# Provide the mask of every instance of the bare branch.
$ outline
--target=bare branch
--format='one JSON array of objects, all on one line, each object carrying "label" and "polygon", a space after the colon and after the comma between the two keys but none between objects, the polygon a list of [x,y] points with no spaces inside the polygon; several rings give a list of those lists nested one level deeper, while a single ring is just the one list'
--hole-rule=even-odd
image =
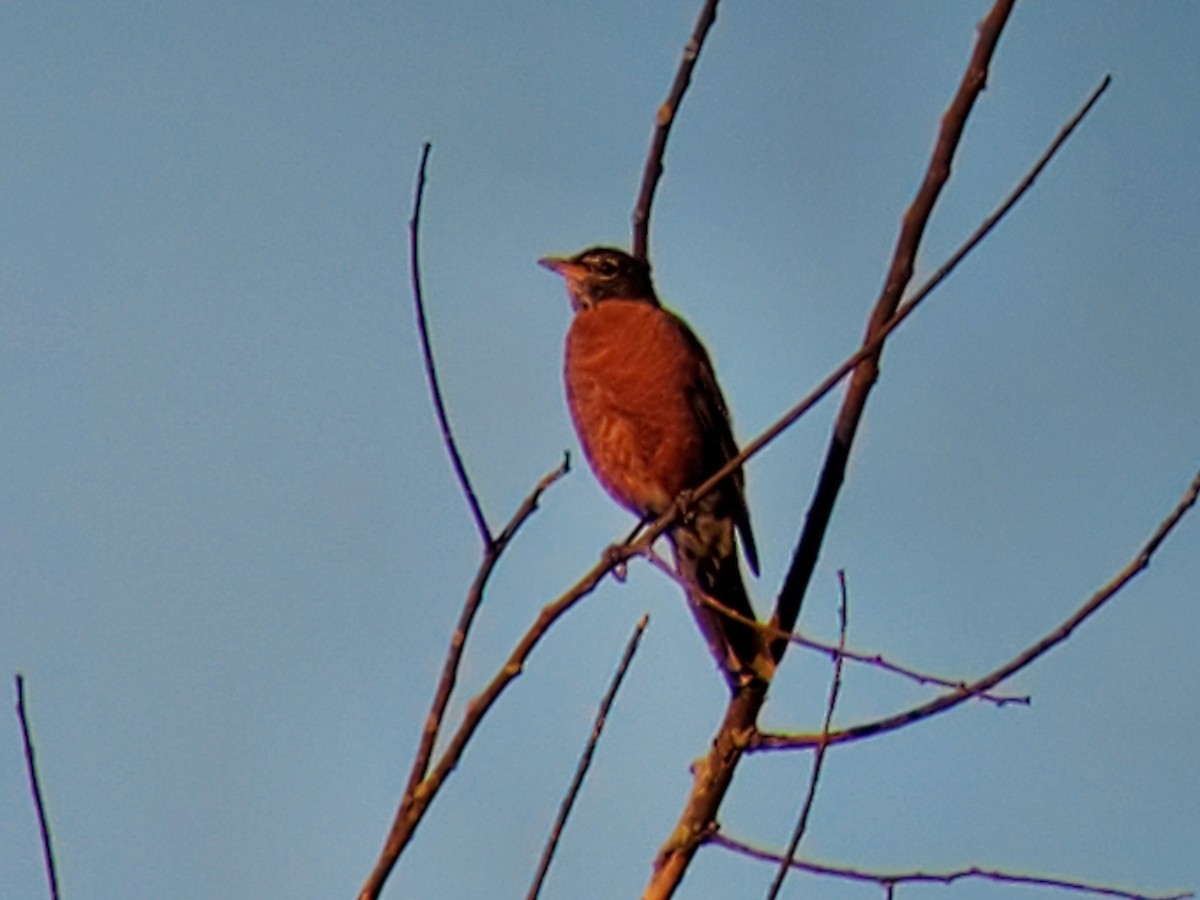
[{"label": "bare branch", "polygon": [[16,707],[22,738],[28,779],[38,821],[39,831],[43,854],[44,867],[49,885],[49,893],[51,900],[58,900],[59,895],[57,875],[50,830],[37,770],[35,749],[33,743],[25,703],[24,677],[18,673],[15,678],[17,700]]},{"label": "bare branch", "polygon": [[[1050,888],[1127,900],[1184,900],[1193,896],[1191,892],[1166,894],[1147,894],[1050,876],[1021,875],[995,869],[973,866],[942,872],[909,871],[895,872],[876,872],[803,860],[792,860],[789,864],[791,868],[811,874],[833,877],[843,880],[876,884],[889,891],[899,884],[924,883],[950,884],[958,880],[979,879],[1001,883]],[[773,863],[783,863],[784,857],[721,834],[715,834],[709,839],[711,843],[752,858]]]},{"label": "bare branch", "polygon": [[636,652],[649,620],[649,615],[643,615],[626,645],[625,651],[608,689],[602,700],[588,741],[579,761],[572,781],[564,798],[542,854],[534,881],[527,895],[528,900],[536,900],[539,894],[566,822],[585,778],[608,715],[621,684]]},{"label": "bare branch", "polygon": [[413,818],[412,811],[423,788],[432,754],[451,695],[455,686],[462,655],[471,626],[482,601],[485,587],[502,553],[519,529],[535,510],[542,494],[569,470],[569,457],[565,456],[560,466],[545,475],[524,500],[499,536],[485,546],[482,560],[469,590],[447,653],[433,702],[425,723],[406,787],[389,836],[372,871],[359,895],[364,900],[377,897],[416,825],[432,797],[431,793],[420,806],[420,812]]},{"label": "bare branch", "polygon": [[[961,679],[951,679],[917,670],[888,660],[882,654],[862,652],[812,639],[797,632],[785,633],[767,623],[763,623],[736,612],[709,595],[697,591],[685,581],[672,566],[650,547],[641,554],[653,565],[682,588],[691,589],[697,600],[725,617],[761,631],[772,639],[783,638],[797,645],[827,655],[833,662],[840,658],[883,670],[923,685],[931,685],[965,690],[967,682]],[[1013,695],[988,692],[975,696],[979,700],[1000,706],[1015,705],[1030,705],[1032,699],[1027,695]]]},{"label": "bare branch", "polygon": [[643,260],[647,258],[650,214],[656,188],[663,173],[663,158],[670,129],[683,97],[689,85],[704,42],[716,18],[718,0],[705,0],[691,37],[685,46],[681,60],[667,98],[657,110],[656,123],[633,216],[632,256]]},{"label": "bare branch", "polygon": [[[969,115],[986,82],[990,62],[1015,0],[998,0],[979,27],[976,46],[957,93],[942,119],[942,127],[922,184],[905,215],[885,284],[871,315],[864,342],[870,342],[892,320],[910,280],[923,233],[939,194],[949,178],[952,161]],[[791,564],[779,596],[772,621],[784,631],[793,630],[843,481],[852,444],[869,394],[878,375],[878,363],[882,345],[855,369],[835,425],[826,457]],[[787,643],[779,640],[771,648],[777,662],[786,651]]]},{"label": "bare branch", "polygon": [[[695,497],[703,496],[731,473],[759,452],[812,408],[863,361],[880,350],[887,337],[901,325],[987,236],[1023,197],[1110,85],[1112,76],[1106,75],[1084,103],[1060,130],[1052,142],[1004,200],[999,205],[932,275],[905,302],[879,331],[857,351],[836,367],[822,382],[767,429],[743,446],[740,452],[691,493]],[[672,516],[663,527],[675,520]]]},{"label": "bare branch", "polygon": [[844,654],[848,624],[848,600],[844,570],[839,570],[838,575],[840,593],[839,616],[839,648],[835,659],[833,676],[822,728],[822,741],[814,757],[806,794],[795,828],[767,896],[769,900],[777,898],[793,861],[801,840],[805,832],[815,799],[816,792],[828,745],[825,739],[830,732],[832,719],[841,685]]},{"label": "bare branch", "polygon": [[439,385],[425,311],[419,261],[419,230],[428,159],[432,145],[426,142],[423,146],[418,172],[412,216],[409,224],[411,280],[418,331],[427,378],[444,444],[484,545],[489,548],[493,539],[480,504],[471,483],[455,441]]},{"label": "bare branch", "polygon": [[895,730],[911,723],[942,713],[991,688],[1025,668],[1053,648],[1066,641],[1074,630],[1103,606],[1148,567],[1156,550],[1195,504],[1200,493],[1200,471],[1174,509],[1160,524],[1151,537],[1131,561],[1059,626],[1008,662],[963,688],[947,693],[927,703],[888,717],[831,733],[827,736],[755,734],[750,750],[787,749],[807,749],[827,743],[847,743]]}]

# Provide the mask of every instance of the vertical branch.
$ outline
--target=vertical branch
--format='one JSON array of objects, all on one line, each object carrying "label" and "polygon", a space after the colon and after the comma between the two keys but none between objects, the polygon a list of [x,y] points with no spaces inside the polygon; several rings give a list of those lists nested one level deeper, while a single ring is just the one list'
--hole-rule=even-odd
[{"label": "vertical branch", "polygon": [[[911,277],[922,236],[934,206],[949,177],[952,161],[969,115],[986,82],[990,60],[1016,0],[998,0],[980,26],[976,45],[958,91],[942,118],[941,129],[923,181],[904,218],[884,287],[873,309],[864,341],[869,343],[892,319]],[[869,393],[877,378],[882,347],[861,362],[854,372],[835,425],[825,461],[787,574],[771,622],[783,631],[793,631],[844,477],[851,448]],[[779,640],[771,645],[777,662],[786,650],[788,642]]]},{"label": "vertical branch", "polygon": [[18,673],[15,678],[17,698],[16,709],[20,726],[26,763],[28,778],[37,816],[44,861],[44,866],[47,876],[51,900],[58,900],[59,894],[57,877],[51,837],[37,770],[35,750],[33,744],[25,704],[24,677]]},{"label": "vertical branch", "polygon": [[775,900],[790,869],[800,842],[806,830],[811,811],[815,801],[816,792],[828,745],[827,741],[842,682],[842,673],[846,647],[848,624],[848,598],[844,570],[839,570],[838,579],[840,596],[839,609],[839,641],[835,659],[831,686],[821,732],[822,738],[815,753],[806,794],[795,828],[767,896],[767,900]]},{"label": "vertical branch", "polygon": [[655,191],[663,173],[663,160],[667,138],[682,99],[688,87],[702,47],[708,33],[715,21],[718,0],[705,0],[691,37],[685,46],[682,58],[667,98],[657,110],[656,125],[644,169],[641,185],[633,215],[632,256],[643,260],[647,259],[650,213]]},{"label": "vertical branch", "polygon": [[411,280],[418,329],[425,369],[443,441],[485,547],[489,547],[493,543],[493,538],[455,442],[436,373],[424,304],[419,262],[419,229],[428,158],[431,151],[431,144],[426,142],[423,146],[418,172],[412,216],[409,223]]},{"label": "vertical branch", "polygon": [[533,883],[527,895],[527,900],[537,900],[566,822],[588,771],[599,739],[616,696],[637,650],[649,620],[648,615],[643,615],[627,644],[622,658],[599,707],[589,740],[581,757],[571,783],[564,798],[542,854]]}]

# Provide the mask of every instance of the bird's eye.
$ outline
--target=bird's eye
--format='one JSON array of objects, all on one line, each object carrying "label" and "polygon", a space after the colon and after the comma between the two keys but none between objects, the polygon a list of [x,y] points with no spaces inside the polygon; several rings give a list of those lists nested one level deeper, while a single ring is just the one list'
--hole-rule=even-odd
[{"label": "bird's eye", "polygon": [[598,259],[595,265],[595,271],[600,275],[606,277],[611,277],[616,275],[619,268],[616,262],[609,258]]}]

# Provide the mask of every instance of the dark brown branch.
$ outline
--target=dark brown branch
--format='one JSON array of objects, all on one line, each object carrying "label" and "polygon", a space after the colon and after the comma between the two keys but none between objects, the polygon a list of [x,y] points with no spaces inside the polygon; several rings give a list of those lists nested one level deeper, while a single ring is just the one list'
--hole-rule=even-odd
[{"label": "dark brown branch", "polygon": [[[905,215],[884,287],[872,311],[864,342],[869,343],[893,318],[912,275],[918,249],[932,210],[950,174],[952,161],[969,115],[986,82],[990,62],[1015,0],[998,0],[979,27],[976,46],[957,93],[942,119],[942,127],[922,184]],[[843,480],[852,445],[870,392],[877,378],[882,345],[856,368],[835,424],[826,458],[771,621],[784,631],[791,631],[795,626]],[[787,641],[776,641],[771,648],[777,662],[786,651]]]},{"label": "dark brown branch", "polygon": [[57,875],[51,836],[37,769],[35,748],[32,739],[25,702],[24,677],[18,673],[15,677],[16,693],[16,709],[22,737],[28,779],[37,817],[44,864],[51,900],[58,900],[59,895]]},{"label": "dark brown branch", "polygon": [[752,739],[750,750],[787,749],[806,749],[828,743],[847,743],[895,730],[917,721],[942,713],[997,685],[1026,667],[1052,649],[1067,640],[1073,631],[1096,612],[1148,567],[1156,550],[1195,504],[1200,493],[1200,472],[1198,472],[1179,502],[1133,559],[1123,569],[1056,628],[1008,662],[963,688],[943,695],[927,703],[888,717],[821,736],[758,734]]},{"label": "dark brown branch", "polygon": [[581,756],[571,783],[563,799],[557,816],[543,851],[533,883],[527,895],[528,900],[536,900],[539,894],[568,817],[584,781],[597,745],[618,690],[628,670],[649,620],[648,615],[643,615],[626,645],[624,653],[607,691],[600,704],[589,739]]},{"label": "dark brown branch", "polygon": [[471,483],[454,438],[440,388],[435,366],[425,310],[419,260],[419,230],[428,159],[432,145],[426,142],[423,146],[418,172],[412,216],[409,223],[411,283],[420,343],[428,382],[444,444],[485,548],[492,544],[493,538],[480,504]]},{"label": "dark brown branch", "polygon": [[681,60],[667,98],[657,110],[655,128],[645,164],[641,185],[633,215],[632,255],[642,260],[647,259],[650,216],[655,191],[663,173],[663,159],[668,135],[683,97],[688,87],[705,39],[716,18],[718,0],[705,0],[691,37],[685,46]]},{"label": "dark brown branch", "polygon": [[[826,754],[827,744],[823,739],[814,758],[805,798],[794,830],[767,896],[768,900],[775,900],[791,867],[801,840],[805,832],[815,799],[816,791]],[[848,598],[844,570],[839,570],[838,577],[840,595],[839,614],[839,647],[835,659],[833,676],[821,732],[823,738],[828,736],[842,681],[842,673],[848,625]]]},{"label": "dark brown branch", "polygon": [[389,836],[372,871],[359,895],[362,900],[374,900],[378,895],[412,832],[432,797],[432,793],[419,805],[420,813],[413,820],[412,812],[424,790],[427,772],[448,703],[455,686],[462,655],[470,628],[482,602],[485,587],[502,553],[519,529],[537,508],[541,495],[569,470],[569,458],[565,456],[562,464],[544,476],[524,500],[498,537],[486,544],[481,562],[466,598],[444,662],[442,672],[429,713],[426,719],[405,791]]},{"label": "dark brown branch", "polygon": [[[842,880],[875,884],[887,890],[899,884],[924,883],[950,884],[958,880],[979,879],[1001,883],[1050,888],[1128,900],[1184,900],[1193,896],[1191,892],[1160,895],[1147,894],[1050,876],[1021,875],[977,866],[971,866],[944,872],[907,871],[893,872],[876,872],[803,860],[792,860],[789,865],[794,869],[815,875],[834,877]],[[773,863],[783,863],[784,857],[721,834],[715,834],[709,839],[711,843],[751,858]]]}]

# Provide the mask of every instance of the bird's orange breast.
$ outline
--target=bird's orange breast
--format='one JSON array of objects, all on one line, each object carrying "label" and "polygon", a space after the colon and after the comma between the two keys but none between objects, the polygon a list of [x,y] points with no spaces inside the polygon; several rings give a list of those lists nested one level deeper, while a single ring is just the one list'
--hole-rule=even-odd
[{"label": "bird's orange breast", "polygon": [[568,406],[585,453],[599,481],[615,499],[639,516],[662,514],[680,491],[698,484],[703,475],[705,435],[691,399],[704,358],[697,358],[698,346],[681,321],[660,307],[641,301],[607,300],[576,313],[566,338],[565,377]]}]

